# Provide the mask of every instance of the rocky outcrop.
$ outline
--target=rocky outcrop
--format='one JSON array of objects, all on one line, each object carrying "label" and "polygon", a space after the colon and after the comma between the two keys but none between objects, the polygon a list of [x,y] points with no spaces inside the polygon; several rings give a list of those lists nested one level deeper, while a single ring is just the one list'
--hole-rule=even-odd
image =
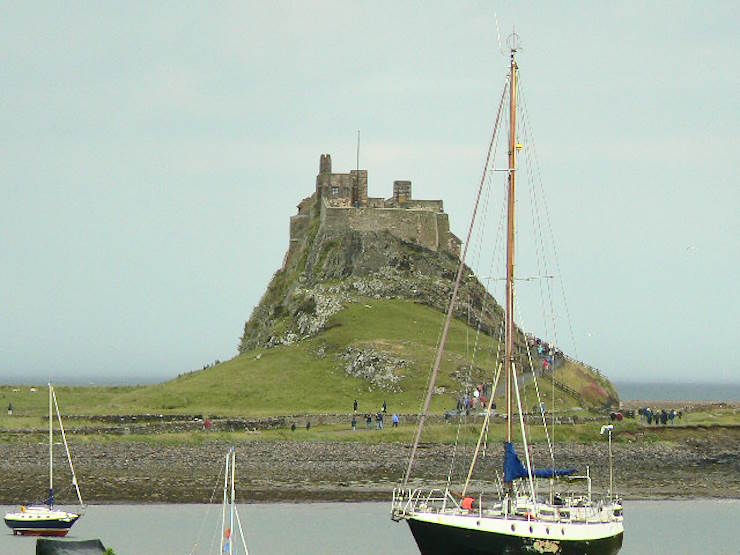
[{"label": "rocky outcrop", "polygon": [[399,370],[407,366],[407,361],[377,350],[368,348],[360,349],[349,347],[338,357],[347,363],[345,371],[348,375],[366,380],[369,384],[368,391],[379,389],[395,392],[401,391],[399,382],[404,378],[399,374]]},{"label": "rocky outcrop", "polygon": [[[317,335],[324,329],[330,318],[348,303],[363,298],[416,300],[441,311],[447,310],[459,261],[447,252],[434,252],[404,241],[383,232],[348,231],[321,233],[305,245],[302,256],[293,258],[294,263],[276,273],[266,293],[246,324],[240,344],[241,353],[255,348],[289,344]],[[476,279],[466,278],[457,304],[456,316],[463,318],[473,315],[473,326],[479,325],[484,333],[497,328],[502,316],[501,308]],[[478,322],[475,315],[480,315],[483,307],[483,315]],[[472,272],[466,269],[466,277]]]}]

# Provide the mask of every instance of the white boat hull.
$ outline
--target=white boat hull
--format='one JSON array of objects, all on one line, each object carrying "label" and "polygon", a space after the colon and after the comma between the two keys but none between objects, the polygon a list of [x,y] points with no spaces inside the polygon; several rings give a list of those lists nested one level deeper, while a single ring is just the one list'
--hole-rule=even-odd
[{"label": "white boat hull", "polygon": [[61,537],[66,535],[71,527],[79,518],[80,514],[56,510],[43,507],[31,507],[14,513],[7,513],[4,519],[7,526],[12,530],[14,535],[41,536],[54,536]]},{"label": "white boat hull", "polygon": [[540,553],[549,553],[561,555],[613,555],[619,552],[622,544],[623,526],[621,521],[576,523],[572,522],[550,522],[512,518],[436,513],[416,512],[405,517],[422,555],[462,554],[489,555],[497,554],[506,555]]}]

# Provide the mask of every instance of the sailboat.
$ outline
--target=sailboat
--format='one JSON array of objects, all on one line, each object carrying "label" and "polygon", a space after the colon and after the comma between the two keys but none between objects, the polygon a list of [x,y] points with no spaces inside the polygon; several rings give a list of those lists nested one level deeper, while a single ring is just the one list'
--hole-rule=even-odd
[{"label": "sailboat", "polygon": [[237,510],[235,496],[235,448],[231,447],[226,456],[224,484],[223,493],[221,535],[221,553],[232,555],[236,555],[238,546],[234,540],[234,525],[237,524],[242,546],[244,550],[244,554],[248,555],[248,550],[241,522]]},{"label": "sailboat", "polygon": [[[249,553],[244,533],[237,509],[236,502],[236,496],[235,448],[231,447],[226,454],[225,461],[221,523],[220,536],[220,548],[218,553],[222,555],[237,555],[239,551],[239,542],[243,551],[243,555],[248,555]],[[189,555],[195,555],[200,542],[200,531],[199,536],[192,548]],[[234,526],[238,527],[240,542],[235,541]],[[212,543],[211,548],[215,547]]]},{"label": "sailboat", "polygon": [[[37,536],[65,536],[73,525],[83,514],[84,506],[74,469],[63,426],[56,396],[53,386],[49,383],[49,496],[44,505],[36,506],[21,506],[19,512],[7,513],[4,518],[6,525],[12,529],[14,535]],[[72,482],[81,508],[80,512],[69,512],[54,508],[53,453],[53,414],[55,410],[72,477]]]},{"label": "sailboat", "polygon": [[[494,131],[454,286],[422,411],[411,450],[407,469],[401,485],[393,491],[392,520],[407,522],[422,555],[463,554],[501,554],[548,553],[564,555],[614,555],[620,551],[624,533],[622,503],[613,494],[610,450],[610,485],[608,497],[599,501],[592,496],[590,471],[578,477],[573,469],[554,469],[554,458],[550,468],[535,469],[529,453],[516,367],[514,310],[515,226],[517,155],[522,146],[518,141],[517,124],[518,67],[516,59],[518,44],[514,33],[511,42],[509,71],[499,105]],[[453,493],[449,484],[434,488],[413,489],[408,485],[413,463],[434,388],[465,267],[465,259],[485,180],[493,161],[491,154],[508,97],[508,167],[503,169],[507,174],[506,205],[506,299],[504,326],[504,359],[499,367],[505,378],[506,429],[503,458],[503,482],[498,492],[476,495],[469,493],[470,480],[489,422],[494,394],[490,395],[481,430],[462,493]],[[563,496],[555,493],[555,485],[560,479],[585,481],[587,493],[573,493]],[[513,428],[518,417],[526,463],[520,460],[514,445]],[[549,494],[538,494],[536,478],[549,479]]]}]

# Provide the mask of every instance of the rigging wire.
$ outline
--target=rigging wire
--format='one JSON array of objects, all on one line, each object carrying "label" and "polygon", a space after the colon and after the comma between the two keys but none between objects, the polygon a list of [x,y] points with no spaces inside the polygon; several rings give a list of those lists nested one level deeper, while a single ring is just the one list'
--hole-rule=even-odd
[{"label": "rigging wire", "polygon": [[456,297],[460,287],[460,283],[465,266],[465,260],[473,228],[487,169],[491,160],[491,152],[497,136],[499,118],[501,114],[508,78],[503,90],[487,156],[484,166],[484,170],[480,185],[477,193],[470,225],[461,256],[451,300],[449,304],[444,327],[431,376],[419,422],[412,446],[408,465],[402,483],[403,488],[407,484],[413,464],[414,457],[417,449],[427,411],[431,402],[432,390],[441,362],[443,347],[446,340],[455,306]]},{"label": "rigging wire", "polygon": [[[538,382],[530,347],[528,341],[525,341],[527,356],[530,368],[531,369],[537,398],[537,405],[541,416],[550,455],[552,466],[554,469],[554,453],[546,420],[545,413],[542,406],[542,399],[540,393]],[[520,325],[523,325],[523,320],[521,316],[521,312],[518,309]]]},{"label": "rigging wire", "polygon": [[[468,314],[468,324],[466,328],[466,350],[467,372],[465,376],[465,399],[469,398],[472,379],[472,373],[479,348],[481,330],[486,313],[489,296],[485,287],[481,284],[484,292],[479,315],[475,317],[476,323],[476,333],[471,356],[468,352],[468,340],[470,323],[471,295],[471,279],[476,277],[473,273],[465,277],[468,290],[468,300],[467,304]],[[482,256],[484,238],[488,220],[489,206],[492,195],[493,187],[494,164],[487,168],[481,214],[481,223],[480,230],[476,230],[476,245],[474,257],[477,263],[471,263],[471,267],[479,267]],[[464,416],[459,415],[457,429],[452,458],[448,473],[447,484],[447,490],[450,485],[460,437],[461,428],[467,421],[467,407]],[[495,161],[499,144],[498,140],[493,146],[491,160]],[[503,215],[502,210],[498,227],[499,231],[502,227]],[[495,313],[490,314],[495,318]],[[494,368],[498,367],[494,364]]]},{"label": "rigging wire", "polygon": [[520,394],[519,393],[519,389],[515,365],[513,365],[512,372],[512,378],[514,382],[514,390],[516,394],[517,408],[518,406],[520,424],[525,457],[529,481],[530,490],[533,502],[536,503],[536,498],[534,488],[534,481],[532,475],[532,470],[527,439],[526,435]]},{"label": "rigging wire", "polygon": [[[573,353],[576,359],[580,358],[578,354],[576,341],[570,313],[559,261],[557,246],[554,240],[554,234],[552,228],[552,221],[549,209],[548,203],[544,202],[545,221],[548,227],[549,235],[552,239],[552,247],[554,260],[556,269],[556,274],[561,277],[558,281],[560,285],[563,303],[572,344]],[[545,198],[544,188],[542,184],[542,177],[541,168],[538,162],[538,158],[536,145],[533,135],[531,139],[533,157],[535,164],[534,166],[536,178],[536,183],[543,198]],[[525,114],[527,113],[527,107],[526,98],[523,96],[521,105]]]},{"label": "rigging wire", "polygon": [[[559,257],[552,227],[552,220],[542,181],[542,173],[531,123],[531,119],[528,112],[526,94],[522,88],[520,93],[522,111],[523,131],[531,153],[525,157],[528,175],[531,182],[530,188],[532,200],[534,224],[533,228],[539,239],[537,243],[540,256],[536,257],[539,265],[541,260],[547,272],[548,263],[547,250],[544,243],[544,237],[549,237],[561,294],[574,355],[578,358],[576,342],[559,261]],[[551,419],[552,443],[555,444],[555,409],[556,405],[555,388],[555,361],[553,357],[551,371]],[[553,303],[555,296],[552,286],[548,281],[547,285],[550,313],[552,320],[552,336],[556,347],[560,342],[557,332],[556,319],[556,314]],[[540,296],[546,333],[549,320],[546,316],[544,307],[545,303],[544,291],[540,287]],[[542,220],[546,223],[549,235],[545,234],[542,229]]]},{"label": "rigging wire", "polygon": [[[497,315],[495,309],[497,305],[495,299],[482,284],[479,277],[477,281],[483,290],[482,300],[479,314],[473,316],[476,323],[476,333],[471,357],[467,358],[467,328],[466,332],[466,357],[469,361],[465,393],[467,398],[470,392],[469,386],[472,382],[472,373],[481,343],[480,339],[483,323],[488,313],[494,322]],[[492,194],[494,182],[493,178],[495,174],[494,163],[489,166],[487,171],[480,230],[476,233],[477,247],[474,259],[478,262],[470,266],[479,267],[482,256],[483,242],[486,235],[486,228],[488,220],[489,206]],[[502,204],[493,251],[494,255],[498,250],[498,246],[501,241],[504,217],[506,204]],[[460,427],[466,419],[459,418],[458,423],[458,429],[453,454],[453,459],[457,450],[460,433]],[[495,161],[501,136],[499,134],[499,140],[493,146],[491,160]],[[465,281],[468,286],[468,314],[470,313],[471,303],[471,288],[470,281]],[[501,343],[497,343],[497,355],[492,368],[498,368],[498,359]],[[491,273],[494,263],[493,255],[490,260],[489,273]],[[451,478],[453,460],[448,476],[448,486]],[[489,310],[489,300],[493,302],[493,310]],[[490,377],[494,378],[498,374],[494,371]],[[491,393],[492,399],[495,393],[495,385]],[[466,278],[476,278],[473,273]],[[503,326],[503,317],[498,318]],[[480,441],[476,449],[476,457]]]},{"label": "rigging wire", "polygon": [[[549,274],[547,251],[544,234],[542,230],[542,216],[540,206],[540,199],[537,193],[533,166],[535,162],[528,152],[524,157],[527,180],[530,197],[530,214],[532,221],[532,229],[534,234],[535,256],[538,272],[545,275]],[[553,337],[558,342],[553,301],[552,285],[549,281],[545,284],[539,282],[539,290],[541,307],[542,311],[545,337]],[[528,144],[530,139],[528,114],[524,108],[524,101],[522,101],[522,131],[525,144]],[[545,306],[547,300],[549,300],[549,314],[552,319],[552,323],[546,311]],[[521,88],[518,94],[523,95]]]},{"label": "rigging wire", "polygon": [[[205,515],[201,521],[196,538],[196,540],[192,547],[190,551],[190,555],[194,554],[199,545],[205,523],[208,519],[210,515],[215,497],[216,491],[219,489],[221,480],[222,472],[220,469],[219,473],[215,484],[208,502],[208,508]],[[214,541],[212,538],[211,542],[211,546],[213,546]],[[214,531],[214,537],[215,535],[215,529]]]}]

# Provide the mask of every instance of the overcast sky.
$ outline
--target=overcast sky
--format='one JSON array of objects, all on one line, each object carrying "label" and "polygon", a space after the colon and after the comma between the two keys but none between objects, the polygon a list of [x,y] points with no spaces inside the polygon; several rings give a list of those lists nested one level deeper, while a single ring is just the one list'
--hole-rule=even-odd
[{"label": "overcast sky", "polygon": [[617,380],[740,381],[740,358],[734,353],[740,321],[737,287],[740,262],[738,171],[738,2],[538,2],[339,2],[150,3],[16,2],[2,4],[0,18],[0,382],[35,379],[117,381],[160,380],[234,355],[243,326],[280,263],[288,244],[288,224],[298,202],[313,191],[320,153],[331,153],[335,172],[354,168],[356,131],[362,129],[361,166],[369,171],[371,196],[390,196],[393,179],[412,179],[416,198],[443,198],[455,233],[463,237],[508,62],[498,49],[496,16],[504,38],[515,24],[524,46],[519,59],[529,115],[550,207],[578,355]]}]

